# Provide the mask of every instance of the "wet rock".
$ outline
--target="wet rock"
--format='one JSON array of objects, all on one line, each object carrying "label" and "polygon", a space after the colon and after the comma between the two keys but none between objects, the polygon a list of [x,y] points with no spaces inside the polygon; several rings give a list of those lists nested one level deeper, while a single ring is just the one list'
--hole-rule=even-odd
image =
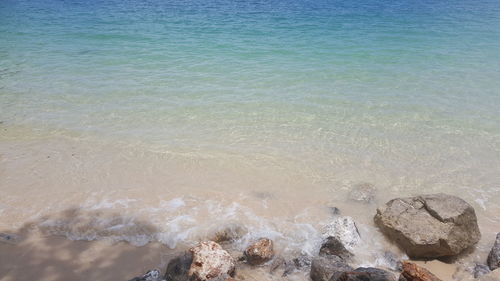
[{"label": "wet rock", "polygon": [[496,239],[492,248],[489,254],[487,259],[487,263],[490,269],[490,270],[494,270],[500,268],[500,233],[498,233],[496,237]]},{"label": "wet rock", "polygon": [[388,271],[376,268],[369,268],[361,267],[351,271],[346,271],[340,274],[332,276],[331,281],[396,281],[396,276],[392,273]]},{"label": "wet rock", "polygon": [[0,233],[0,242],[10,244],[16,244],[18,243],[20,239],[18,235],[14,234],[4,233]]},{"label": "wet rock", "polygon": [[189,279],[188,273],[191,266],[192,260],[192,253],[185,253],[173,259],[168,263],[166,271],[164,278],[167,281],[188,281]]},{"label": "wet rock", "polygon": [[330,213],[335,216],[336,216],[341,214],[341,210],[339,208],[335,207],[329,207]]},{"label": "wet rock", "polygon": [[279,256],[275,258],[274,259],[270,266],[270,273],[274,273],[278,268],[283,267],[283,273],[282,275],[283,277],[288,275],[296,270],[300,270],[310,266],[311,264],[311,259],[308,255],[304,254],[302,254],[297,257],[291,260],[285,260],[283,257]]},{"label": "wet rock", "polygon": [[219,243],[230,242],[232,242],[239,239],[244,236],[248,232],[247,228],[239,224],[235,223],[231,223],[219,229],[214,233],[212,241]]},{"label": "wet rock", "polygon": [[310,256],[305,254],[302,254],[292,260],[293,263],[297,269],[300,269],[311,266],[311,258]]},{"label": "wet rock", "polygon": [[252,265],[259,265],[264,263],[272,259],[274,255],[273,244],[272,240],[265,238],[261,238],[249,246],[247,248],[244,252],[245,257],[247,262]]},{"label": "wet rock", "polygon": [[323,234],[324,239],[328,239],[329,237],[333,237],[337,239],[347,250],[352,250],[361,240],[358,230],[354,221],[351,217],[345,216],[336,216],[327,226],[326,224]]},{"label": "wet rock", "polygon": [[340,257],[334,256],[321,256],[313,259],[311,265],[310,278],[314,281],[329,281],[334,275],[336,276],[346,271],[351,271],[354,269],[344,262]]},{"label": "wet rock", "polygon": [[130,280],[131,281],[164,281],[164,279],[161,279],[160,275],[160,271],[156,269],[155,269],[145,272],[147,273],[139,277],[136,277]]},{"label": "wet rock", "polygon": [[390,238],[401,246],[411,258],[432,258],[456,255],[479,241],[480,234],[474,209],[465,201],[457,197],[440,193],[436,194],[404,198],[397,198],[390,201],[378,209],[374,219],[379,228]]},{"label": "wet rock", "polygon": [[407,261],[403,261],[402,264],[402,271],[401,275],[400,280],[413,281],[442,281],[426,269],[419,266],[413,263]]},{"label": "wet rock", "polygon": [[192,262],[188,273],[190,280],[199,281],[204,281],[223,277],[226,275],[233,276],[235,272],[235,261],[220,245],[212,241],[202,242],[197,246],[190,249],[192,256]]},{"label": "wet rock", "polygon": [[474,267],[474,278],[479,278],[479,277],[489,273],[491,271],[487,265],[481,264],[476,264]]},{"label": "wet rock", "polygon": [[359,183],[351,188],[350,193],[349,191],[348,197],[350,200],[359,202],[368,203],[372,202],[374,199],[376,190],[374,185],[369,183]]},{"label": "wet rock", "polygon": [[330,236],[323,243],[320,249],[320,250],[319,254],[323,256],[330,255],[334,255],[338,256],[344,260],[347,261],[353,257],[353,254],[347,250],[338,238]]}]

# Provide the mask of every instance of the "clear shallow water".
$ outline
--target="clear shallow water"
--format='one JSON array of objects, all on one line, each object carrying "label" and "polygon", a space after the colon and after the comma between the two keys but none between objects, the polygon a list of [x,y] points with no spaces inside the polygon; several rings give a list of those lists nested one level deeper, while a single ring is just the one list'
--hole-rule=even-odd
[{"label": "clear shallow water", "polygon": [[[11,196],[2,199],[2,212],[18,215],[3,224],[6,228],[23,222],[41,212],[54,212],[74,206],[89,208],[89,202],[129,202],[107,208],[157,218],[156,225],[175,234],[160,241],[174,245],[179,241],[191,242],[206,229],[205,225],[193,230],[218,203],[224,205],[217,212],[227,212],[233,202],[243,205],[227,220],[242,220],[253,226],[256,234],[269,233],[278,239],[296,233],[300,246],[312,253],[315,247],[303,242],[318,236],[307,231],[318,228],[328,215],[319,206],[342,205],[349,188],[358,181],[372,182],[379,188],[379,204],[392,197],[423,192],[443,191],[463,196],[478,210],[488,236],[500,225],[497,211],[500,207],[500,15],[499,1],[296,1],[17,1],[5,0],[0,3],[0,110],[3,174],[0,184]],[[207,199],[217,201],[202,206],[208,211],[191,211],[192,206],[170,213],[160,205],[173,199],[194,202],[184,196],[194,196],[195,206]],[[347,213],[369,226],[375,207],[346,206]],[[21,212],[15,206],[29,200],[29,196],[60,204],[47,209],[45,202],[32,205]],[[173,232],[168,222],[188,213],[193,217]],[[264,223],[256,218],[268,219],[277,214],[278,220],[290,218],[290,223]],[[75,228],[68,236],[90,239],[88,233]],[[311,223],[298,231],[296,215]],[[270,197],[252,196],[266,191]],[[162,214],[155,217],[151,204]],[[308,214],[311,205],[320,208]],[[83,158],[72,159],[74,151]],[[63,144],[51,139],[64,138]]]}]

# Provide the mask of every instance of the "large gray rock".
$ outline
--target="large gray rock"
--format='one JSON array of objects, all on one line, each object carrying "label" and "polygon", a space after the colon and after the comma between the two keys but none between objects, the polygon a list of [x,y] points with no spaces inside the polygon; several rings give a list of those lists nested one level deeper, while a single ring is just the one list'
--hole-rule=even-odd
[{"label": "large gray rock", "polygon": [[474,209],[465,201],[455,196],[440,193],[413,197],[393,199],[378,209],[374,219],[376,223],[385,234],[400,245],[411,258],[432,258],[457,255],[465,249],[477,243],[481,237]]},{"label": "large gray rock", "polygon": [[343,262],[341,258],[336,256],[321,256],[313,259],[311,265],[310,278],[314,281],[329,281],[334,275],[336,276],[344,272],[353,270],[353,268]]},{"label": "large gray rock", "polygon": [[220,245],[212,241],[202,242],[197,246],[190,249],[192,256],[192,262],[188,273],[190,280],[199,281],[204,281],[214,279],[226,279],[225,275],[233,276],[235,272],[235,261]]},{"label": "large gray rock", "polygon": [[361,267],[351,271],[346,271],[338,275],[334,275],[329,281],[396,281],[396,276],[392,273],[385,270],[380,269],[376,268],[369,268]]},{"label": "large gray rock", "polygon": [[330,223],[325,226],[323,233],[323,237],[326,241],[330,236],[335,238],[349,251],[353,249],[361,240],[358,230],[354,221],[351,217],[345,216],[335,216]]},{"label": "large gray rock", "polygon": [[489,254],[487,259],[487,263],[490,269],[490,270],[494,270],[500,268],[500,233],[498,233],[496,237],[496,239],[492,248]]}]

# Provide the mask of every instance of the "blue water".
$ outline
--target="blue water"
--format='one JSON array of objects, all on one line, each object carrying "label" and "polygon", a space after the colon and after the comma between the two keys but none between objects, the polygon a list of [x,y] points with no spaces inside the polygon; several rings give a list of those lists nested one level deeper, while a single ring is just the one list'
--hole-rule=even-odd
[{"label": "blue water", "polygon": [[4,0],[0,3],[0,118],[3,126],[30,128],[32,133],[65,134],[143,144],[157,151],[188,151],[208,155],[260,155],[318,164],[326,169],[347,159],[355,165],[366,160],[383,159],[388,166],[399,166],[413,159],[424,162],[430,157],[445,159],[472,153],[475,161],[487,155],[490,167],[499,167],[500,141],[500,7],[499,1],[427,1],[382,1],[362,0],[346,1],[306,0],[286,1],[106,1]]}]

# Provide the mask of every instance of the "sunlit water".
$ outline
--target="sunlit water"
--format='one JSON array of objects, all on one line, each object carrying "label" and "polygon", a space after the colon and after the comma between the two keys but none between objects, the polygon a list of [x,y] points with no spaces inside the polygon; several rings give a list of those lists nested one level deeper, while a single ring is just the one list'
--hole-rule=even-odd
[{"label": "sunlit water", "polygon": [[[371,223],[376,207],[394,197],[442,191],[460,196],[475,206],[484,236],[476,256],[481,260],[500,225],[500,6],[498,1],[286,1],[106,1],[4,0],[0,2],[0,214],[0,228],[13,229],[34,220],[54,232],[75,239],[105,239],[126,240],[138,245],[157,240],[170,246],[189,245],[229,222],[245,223],[251,232],[241,241],[240,248],[253,237],[269,236],[275,239],[281,252],[315,254],[319,245],[321,228],[331,217],[328,207],[339,206],[345,214],[355,217],[375,256],[383,240]],[[374,204],[350,203],[346,198],[351,187],[362,182],[374,183],[378,190]],[[71,208],[83,208],[77,224],[60,213]],[[135,228],[138,218],[147,220],[154,228]],[[365,257],[364,262],[375,263],[375,258]],[[96,210],[106,213],[104,218],[94,214]]]}]

